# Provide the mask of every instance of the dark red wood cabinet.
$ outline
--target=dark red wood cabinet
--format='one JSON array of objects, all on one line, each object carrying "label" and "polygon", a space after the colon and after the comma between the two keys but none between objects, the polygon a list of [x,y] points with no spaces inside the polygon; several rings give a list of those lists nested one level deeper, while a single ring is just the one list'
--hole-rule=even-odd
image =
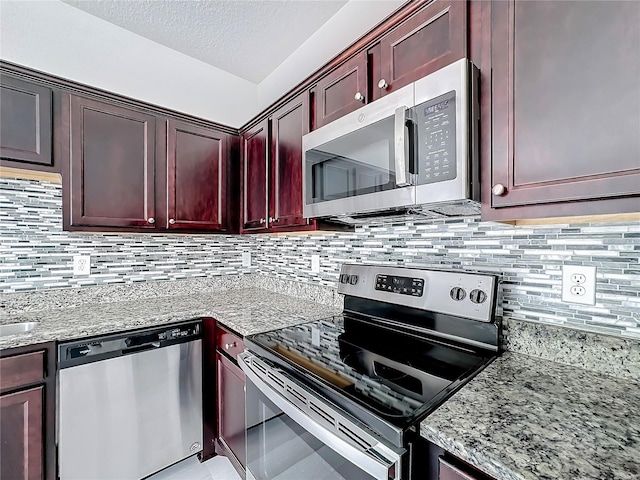
[{"label": "dark red wood cabinet", "polygon": [[313,129],[318,128],[361,107],[369,99],[368,78],[368,57],[366,52],[361,52],[348,60],[329,74],[318,81],[314,91],[315,113]]},{"label": "dark red wood cabinet", "polygon": [[490,64],[481,65],[481,70],[492,73],[492,77],[485,87],[491,86],[491,112],[482,111],[483,144],[492,146],[490,150],[483,149],[483,219],[501,220],[640,211],[640,57],[637,52],[640,41],[640,8],[636,2],[491,1],[491,15],[483,15],[483,22],[490,20]]},{"label": "dark red wood cabinet", "polygon": [[152,230],[156,229],[155,180],[155,147],[156,143],[155,116],[78,96],[71,96],[70,109],[70,226],[129,227]]},{"label": "dark red wood cabinet", "polygon": [[260,230],[266,228],[266,222],[269,215],[268,194],[269,166],[269,120],[265,119],[242,135],[243,179],[242,195],[243,199],[242,216],[242,227],[244,231]]},{"label": "dark red wood cabinet", "polygon": [[12,161],[43,166],[53,166],[52,143],[52,90],[47,87],[31,83],[6,75],[0,75],[0,158],[6,160],[1,163],[11,166],[21,166],[20,163],[13,165]]},{"label": "dark red wood cabinet", "polygon": [[78,96],[70,95],[69,100],[69,171],[64,180],[65,192],[70,201],[64,211],[65,227],[71,230],[105,230],[146,232],[179,231],[193,232],[230,230],[228,190],[232,140],[229,134],[190,123],[164,118],[142,111]]},{"label": "dark red wood cabinet", "polygon": [[0,351],[0,478],[23,480],[49,479],[54,480],[56,476],[55,427],[55,348],[53,344],[43,344],[32,347],[25,347]]},{"label": "dark red wood cabinet", "polygon": [[467,52],[467,1],[436,0],[429,2],[421,2],[425,6],[381,38],[380,42],[369,50],[372,56],[371,89],[371,100],[375,100],[466,56]]},{"label": "dark red wood cabinet", "polygon": [[302,177],[302,136],[309,132],[310,123],[309,100],[309,92],[305,91],[282,106],[267,119],[243,133],[243,210],[242,233],[272,232],[315,228],[315,223],[303,218]]},{"label": "dark red wood cabinet", "polygon": [[245,400],[245,378],[244,374],[236,362],[237,354],[244,350],[241,338],[221,326],[217,327],[217,336],[216,362],[217,368],[217,453],[227,456],[243,478],[246,465]]},{"label": "dark red wood cabinet", "polygon": [[169,119],[168,123],[167,182],[168,197],[167,212],[167,228],[173,229],[221,230],[225,227],[223,214],[226,210],[226,164],[228,148],[228,135],[205,128]]}]

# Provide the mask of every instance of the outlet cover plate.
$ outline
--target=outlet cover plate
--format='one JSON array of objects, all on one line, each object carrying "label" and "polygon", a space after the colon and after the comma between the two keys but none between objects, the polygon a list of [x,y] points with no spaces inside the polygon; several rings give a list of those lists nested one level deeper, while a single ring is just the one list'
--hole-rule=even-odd
[{"label": "outlet cover plate", "polygon": [[311,255],[311,269],[312,273],[319,273],[320,271],[320,256],[318,255]]},{"label": "outlet cover plate", "polygon": [[[596,279],[596,267],[590,266],[586,266],[564,265],[562,269],[562,301],[572,303],[590,305],[595,305]],[[579,291],[582,292],[582,289],[573,287],[584,287],[584,294],[578,295],[571,292]],[[579,279],[578,283],[573,282],[575,278]]]},{"label": "outlet cover plate", "polygon": [[75,255],[73,258],[73,275],[89,275],[91,268],[91,259],[90,255]]},{"label": "outlet cover plate", "polygon": [[251,267],[251,252],[242,252],[242,267]]}]

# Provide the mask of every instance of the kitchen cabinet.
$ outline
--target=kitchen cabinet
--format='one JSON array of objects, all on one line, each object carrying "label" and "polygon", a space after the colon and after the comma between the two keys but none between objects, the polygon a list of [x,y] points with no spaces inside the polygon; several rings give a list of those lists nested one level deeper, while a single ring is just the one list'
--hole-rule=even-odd
[{"label": "kitchen cabinet", "polygon": [[[30,164],[53,167],[52,142],[52,90],[47,87],[28,82],[6,75],[0,75],[0,151],[0,157],[4,160],[2,163],[9,166],[17,166],[24,168]],[[16,165],[10,161],[21,162]]]},{"label": "kitchen cabinet", "polygon": [[424,2],[425,6],[381,38],[379,43],[373,46],[369,51],[372,57],[371,80],[371,101],[375,100],[425,76],[467,55],[467,1],[436,0],[431,2]]},{"label": "kitchen cabinet", "polygon": [[55,435],[54,431],[55,419],[55,352],[53,343],[35,346],[4,350],[0,351],[0,478],[7,478],[24,480],[47,479],[55,480]]},{"label": "kitchen cabinet", "polygon": [[244,133],[242,137],[243,173],[243,188],[242,192],[243,198],[243,230],[248,231],[265,228],[268,215],[268,207],[269,139],[268,134],[269,120],[265,119],[248,131]]},{"label": "kitchen cabinet", "polygon": [[284,231],[315,228],[315,222],[311,222],[303,217],[302,179],[302,136],[309,132],[310,121],[309,104],[309,92],[305,91],[279,108],[267,119],[243,133],[243,233],[252,233]]},{"label": "kitchen cabinet", "polygon": [[636,2],[615,2],[511,1],[507,2],[491,2],[490,44],[486,49],[490,54],[490,64],[482,65],[481,70],[492,73],[492,78],[484,86],[491,88],[491,111],[484,110],[482,116],[483,144],[492,146],[490,151],[483,150],[483,220],[501,220],[640,211],[640,58],[637,53],[640,42],[640,11]]},{"label": "kitchen cabinet", "polygon": [[78,96],[71,96],[70,145],[70,177],[71,209],[70,226],[130,227],[152,230],[156,228],[155,213],[155,116]]},{"label": "kitchen cabinet", "polygon": [[214,129],[172,119],[167,119],[144,111],[78,96],[70,95],[69,174],[64,176],[69,199],[68,206],[64,210],[66,227],[70,230],[157,232],[166,231],[229,231],[229,220],[227,213],[233,200],[228,199],[228,174],[230,169],[232,140],[230,135]]},{"label": "kitchen cabinet", "polygon": [[168,187],[167,226],[170,230],[186,229],[209,230],[220,230],[224,228],[223,214],[226,210],[226,166],[228,142],[227,135],[210,129],[172,120],[168,120],[167,183]]},{"label": "kitchen cabinet", "polygon": [[368,99],[368,95],[367,52],[361,52],[348,60],[329,74],[318,81],[314,91],[315,108],[314,129],[321,127],[334,120],[361,107]]},{"label": "kitchen cabinet", "polygon": [[474,467],[464,462],[442,448],[430,442],[425,441],[427,449],[424,453],[426,458],[428,458],[428,463],[425,469],[426,476],[425,480],[495,480],[494,478],[480,471]]},{"label": "kitchen cabinet", "polygon": [[216,359],[217,363],[217,373],[217,439],[218,453],[226,455],[243,478],[246,465],[245,402],[245,377],[236,360],[238,354],[242,352],[244,348],[241,338],[219,325],[216,332],[217,339]]}]

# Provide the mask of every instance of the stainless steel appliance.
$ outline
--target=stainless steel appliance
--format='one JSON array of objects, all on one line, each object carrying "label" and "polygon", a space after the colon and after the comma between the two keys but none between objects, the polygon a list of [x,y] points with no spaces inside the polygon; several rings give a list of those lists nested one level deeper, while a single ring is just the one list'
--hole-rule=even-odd
[{"label": "stainless steel appliance", "polygon": [[477,159],[478,99],[478,70],[466,59],[462,59],[304,136],[303,182],[304,216],[326,218],[344,223],[361,223],[358,218],[370,219],[376,216],[397,216],[410,214],[435,217],[479,214],[479,167]]},{"label": "stainless steel appliance", "polygon": [[245,340],[246,351],[239,356],[239,363],[246,376],[247,474],[249,480],[285,480],[350,479],[403,480],[419,478],[426,468],[425,442],[419,437],[419,423],[498,355],[499,324],[494,317],[498,279],[492,275],[459,271],[359,265],[343,265],[338,291],[345,295],[345,307],[341,316],[249,336]]},{"label": "stainless steel appliance", "polygon": [[58,432],[59,476],[62,480],[110,479],[116,480],[137,480],[152,474],[201,450],[203,434],[202,419],[202,355],[201,324],[197,321],[182,324],[107,336],[74,342],[59,344],[59,399]]}]

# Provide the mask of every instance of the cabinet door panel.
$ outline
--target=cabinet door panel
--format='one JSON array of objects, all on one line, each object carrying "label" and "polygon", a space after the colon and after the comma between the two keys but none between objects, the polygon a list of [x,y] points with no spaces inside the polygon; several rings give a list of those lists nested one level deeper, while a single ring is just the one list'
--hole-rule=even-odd
[{"label": "cabinet door panel", "polygon": [[218,377],[218,437],[235,456],[242,466],[246,468],[245,412],[245,380],[243,371],[218,351],[217,355]]},{"label": "cabinet door panel", "polygon": [[245,230],[266,228],[266,221],[268,217],[268,200],[267,196],[268,184],[268,120],[265,120],[244,134],[242,138],[243,172],[243,216],[242,225]]},{"label": "cabinet door panel", "polygon": [[71,225],[155,228],[155,223],[148,220],[154,217],[155,207],[154,199],[155,155],[155,117],[138,112],[78,97],[71,97]]},{"label": "cabinet door panel", "polygon": [[[418,12],[383,38],[380,43],[381,64],[380,69],[381,79],[373,78],[372,97],[377,99],[449,64],[466,56],[467,48],[466,2],[436,0]],[[383,78],[389,86],[380,89],[378,83]]]},{"label": "cabinet door panel", "polygon": [[27,480],[43,479],[43,457],[44,453],[43,434],[43,400],[44,386],[10,394],[0,396],[0,478]]},{"label": "cabinet door panel", "polygon": [[640,193],[640,86],[640,59],[637,48],[640,43],[640,9],[635,2],[546,2],[493,2],[492,39],[493,87],[493,132],[492,185],[501,184],[507,187],[507,194],[491,196],[491,207],[502,207],[630,196]]},{"label": "cabinet door panel", "polygon": [[52,92],[49,88],[32,84],[4,75],[0,75],[0,158],[49,166],[53,165],[52,146]]},{"label": "cabinet door panel", "polygon": [[225,165],[227,149],[227,140],[226,135],[212,130],[170,120],[168,124],[168,176],[167,180],[168,190],[167,228],[174,229],[218,230],[223,228],[223,219],[225,192]]},{"label": "cabinet door panel", "polygon": [[[368,97],[367,84],[367,52],[362,52],[342,65],[325,77],[318,81],[316,89],[316,120],[315,127],[320,127],[362,106]],[[360,93],[364,97],[360,100],[355,100],[356,93]]]},{"label": "cabinet door panel", "polygon": [[271,164],[271,177],[270,214],[274,219],[269,228],[276,229],[291,226],[308,225],[308,220],[303,217],[302,178],[302,136],[309,132],[310,117],[309,112],[308,92],[304,92],[277,111],[272,115]]}]

